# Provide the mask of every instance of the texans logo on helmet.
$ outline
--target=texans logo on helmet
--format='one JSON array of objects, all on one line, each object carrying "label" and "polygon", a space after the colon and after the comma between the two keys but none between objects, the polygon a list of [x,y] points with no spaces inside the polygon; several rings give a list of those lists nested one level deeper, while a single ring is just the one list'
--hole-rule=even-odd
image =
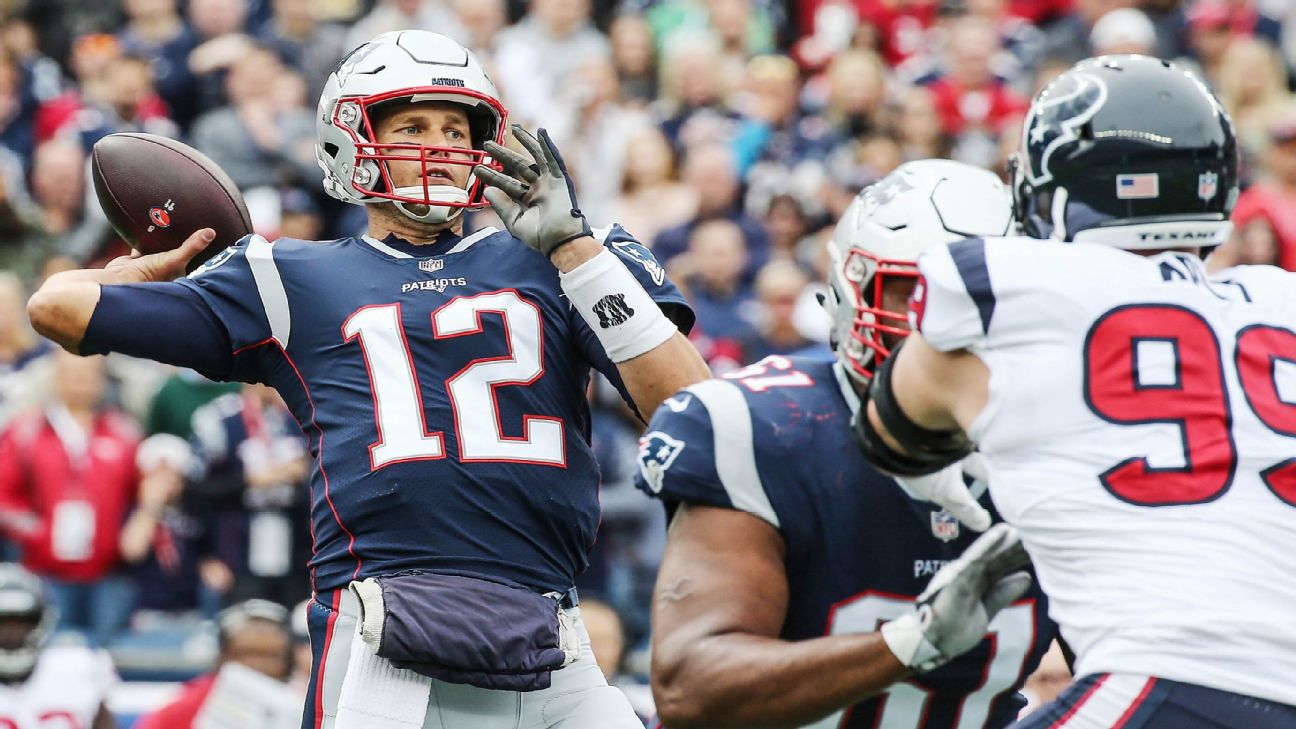
[{"label": "texans logo on helmet", "polygon": [[[1053,175],[1049,168],[1050,159],[1056,150],[1064,144],[1079,140],[1079,130],[1096,115],[1106,102],[1108,95],[1106,84],[1101,78],[1087,73],[1071,73],[1061,78],[1046,90],[1046,94],[1035,106],[1027,123],[1025,138],[1027,149],[1025,172],[1030,183],[1037,186],[1052,180]],[[1039,169],[1033,169],[1033,159],[1039,159]]]},{"label": "texans logo on helmet", "polygon": [[660,493],[662,486],[664,473],[671,466],[685,446],[685,442],[674,438],[660,431],[653,431],[642,436],[639,441],[638,466],[643,477],[654,493]]}]

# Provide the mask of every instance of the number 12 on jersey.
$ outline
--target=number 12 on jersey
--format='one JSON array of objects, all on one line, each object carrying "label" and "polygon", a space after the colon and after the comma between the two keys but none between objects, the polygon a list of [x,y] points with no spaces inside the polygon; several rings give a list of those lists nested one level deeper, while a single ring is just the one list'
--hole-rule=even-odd
[{"label": "number 12 on jersey", "polygon": [[[432,313],[431,322],[434,338],[441,339],[482,333],[481,314],[496,313],[503,319],[509,353],[505,356],[474,359],[445,381],[462,462],[508,462],[566,466],[564,426],[560,418],[524,414],[522,437],[511,437],[503,435],[495,389],[504,386],[527,386],[542,376],[543,328],[540,309],[510,289],[454,299]],[[443,431],[428,431],[418,377],[401,319],[400,303],[362,307],[351,315],[341,327],[346,342],[358,340],[364,355],[372,392],[378,439],[369,448],[372,469],[404,461],[441,459],[446,457]]]}]

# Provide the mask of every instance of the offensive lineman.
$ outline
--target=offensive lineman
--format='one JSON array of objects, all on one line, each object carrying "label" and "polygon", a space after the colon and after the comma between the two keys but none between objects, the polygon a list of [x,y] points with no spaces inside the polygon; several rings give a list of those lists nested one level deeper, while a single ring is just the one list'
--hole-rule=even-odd
[{"label": "offensive lineman", "polygon": [[[1007,234],[1012,223],[1011,198],[1003,184],[988,171],[941,159],[909,162],[860,194],[843,216],[829,245],[829,291],[825,302],[832,319],[833,363],[775,356],[725,376],[688,387],[658,408],[641,443],[638,487],[675,507],[654,603],[653,681],[659,716],[666,728],[755,726],[884,727],[895,729],[997,729],[1014,721],[1024,701],[1017,692],[1053,638],[1043,597],[1014,578],[983,599],[984,585],[968,590],[961,604],[947,604],[929,634],[957,625],[965,644],[941,643],[939,658],[920,650],[923,634],[906,620],[936,570],[968,550],[970,555],[1005,535],[996,532],[979,541],[948,512],[908,497],[864,461],[850,426],[875,367],[907,331],[904,310],[918,273],[913,260],[922,250],[972,234]],[[987,604],[979,623],[973,608],[979,598]]]},{"label": "offensive lineman", "polygon": [[1267,729],[1296,726],[1296,581],[1291,567],[1296,548],[1296,389],[1296,276],[1270,266],[1242,266],[1206,275],[1197,250],[1227,238],[1238,163],[1232,125],[1219,103],[1194,75],[1167,62],[1140,56],[1113,56],[1081,61],[1040,93],[1028,114],[1014,187],[1018,218],[1032,238],[976,238],[934,250],[919,260],[922,279],[910,305],[916,333],[877,371],[861,435],[875,465],[895,473],[924,473],[943,468],[977,445],[989,463],[991,495],[1004,518],[1019,529],[1064,640],[1077,652],[1076,683],[1054,702],[1018,725],[1024,728]]},{"label": "offensive lineman", "polygon": [[[706,366],[677,328],[689,329],[693,316],[652,255],[619,228],[594,232],[580,212],[562,161],[542,129],[539,138],[513,128],[527,155],[504,148],[506,113],[491,81],[471,52],[444,36],[420,30],[380,34],[345,57],[324,86],[317,119],[317,150],[329,195],[367,208],[368,235],[320,243],[248,236],[181,281],[169,282],[212,235],[200,230],[175,251],[114,261],[106,270],[70,272],[51,277],[28,305],[35,328],[75,353],[117,351],[193,368],[214,379],[265,382],[278,390],[311,441],[314,602],[309,615],[314,661],[304,727],[403,727],[443,720],[448,727],[475,726],[492,715],[508,726],[545,726],[558,721],[626,728],[640,725],[623,695],[607,686],[587,646],[572,585],[595,535],[599,510],[585,393],[591,364],[610,377],[641,412],[650,412],[670,392],[707,376]],[[489,228],[464,237],[460,212],[483,204],[488,196],[510,232]],[[523,655],[511,647],[534,638],[535,652]]]}]

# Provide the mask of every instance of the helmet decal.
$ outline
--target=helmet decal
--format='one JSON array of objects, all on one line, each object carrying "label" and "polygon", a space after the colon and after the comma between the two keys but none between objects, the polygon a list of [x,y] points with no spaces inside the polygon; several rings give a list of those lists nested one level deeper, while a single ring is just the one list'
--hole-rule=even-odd
[{"label": "helmet decal", "polygon": [[[1053,175],[1049,166],[1052,155],[1061,145],[1080,140],[1080,131],[1102,108],[1108,97],[1107,86],[1101,78],[1087,73],[1068,74],[1046,89],[1027,117],[1023,140],[1027,153],[1025,157],[1025,173],[1030,184],[1038,186],[1053,180]],[[1038,156],[1041,168],[1036,171],[1030,161]],[[1064,90],[1063,85],[1073,87]]]}]

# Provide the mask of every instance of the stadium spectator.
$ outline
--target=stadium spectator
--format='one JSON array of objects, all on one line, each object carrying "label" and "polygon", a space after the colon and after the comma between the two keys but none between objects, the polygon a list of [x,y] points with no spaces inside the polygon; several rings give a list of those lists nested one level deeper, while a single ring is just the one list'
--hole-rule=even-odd
[{"label": "stadium spectator", "polygon": [[924,82],[932,96],[945,133],[957,140],[949,155],[953,159],[983,166],[991,166],[997,156],[997,140],[1000,132],[1018,125],[1028,106],[1028,101],[1008,86],[994,71],[994,59],[1000,48],[1000,40],[993,27],[982,19],[969,17],[957,20],[950,26],[948,44],[940,73]]},{"label": "stadium spectator", "polygon": [[[1296,271],[1296,109],[1289,109],[1286,114],[1270,126],[1270,145],[1264,156],[1264,176],[1240,195],[1232,215],[1235,226],[1233,237],[1212,256],[1212,268],[1219,269],[1238,263],[1266,263],[1273,259],[1284,269]],[[1271,236],[1273,241],[1272,253],[1268,241]],[[1270,235],[1264,234],[1267,226]]]},{"label": "stadium spectator", "polygon": [[520,21],[500,33],[494,59],[499,87],[509,102],[511,115],[524,124],[547,126],[553,124],[555,113],[561,113],[552,102],[567,83],[574,79],[578,69],[592,58],[606,58],[611,55],[607,39],[590,21],[590,0],[534,0],[530,5],[528,12]]},{"label": "stadium spectator", "polygon": [[178,0],[124,0],[123,5],[127,18],[127,25],[119,31],[117,37],[124,52],[135,54],[150,60],[158,92],[167,104],[176,121],[186,127],[197,113],[199,100],[192,92],[193,78],[188,65],[189,56],[198,40],[179,13]]},{"label": "stadium spectator", "polygon": [[40,380],[48,369],[53,347],[49,341],[36,336],[29,326],[25,314],[26,291],[21,279],[11,271],[1,271],[0,276],[0,429],[4,428],[15,414],[35,404],[42,393]]},{"label": "stadium spectator", "polygon": [[1254,38],[1238,38],[1231,41],[1220,62],[1217,94],[1232,118],[1237,134],[1247,183],[1259,155],[1268,145],[1269,129],[1293,103],[1293,97],[1287,86],[1287,75],[1281,54],[1268,43]]},{"label": "stadium spectator", "polygon": [[68,139],[54,139],[35,148],[31,178],[31,194],[37,209],[33,223],[22,244],[40,250],[41,254],[32,254],[31,258],[37,262],[54,253],[66,254],[79,261],[88,260],[99,248],[106,231],[98,214],[86,217],[86,156],[79,142]]},{"label": "stadium spectator", "polygon": [[230,663],[239,664],[278,681],[287,680],[291,671],[291,640],[287,611],[280,606],[261,600],[250,600],[226,609],[218,619],[220,649],[217,664],[213,670],[187,683],[178,697],[155,712],[141,718],[135,725],[135,729],[190,729],[212,691],[221,668]]},{"label": "stadium spectator", "polygon": [[1154,53],[1157,42],[1156,30],[1148,16],[1140,10],[1133,8],[1120,8],[1103,15],[1093,27],[1090,34],[1090,42],[1095,55],[1136,54],[1146,55]]},{"label": "stadium spectator", "polygon": [[92,645],[104,646],[125,626],[134,602],[133,581],[120,569],[119,531],[135,501],[138,479],[135,461],[138,432],[133,422],[104,403],[106,384],[103,357],[80,358],[62,351],[53,354],[53,392],[42,408],[14,417],[0,438],[0,509],[4,532],[21,545],[23,566],[46,579],[59,612],[59,629],[83,632]]},{"label": "stadium spectator", "polygon": [[303,107],[300,94],[295,98],[282,94],[278,82],[284,70],[276,54],[266,47],[252,47],[230,64],[225,85],[230,103],[205,114],[195,121],[192,131],[194,145],[224,169],[240,188],[276,187],[281,184],[304,184],[319,177],[313,151],[314,118],[308,109]]},{"label": "stadium spectator", "polygon": [[651,28],[642,15],[625,12],[614,19],[609,29],[612,57],[622,100],[644,108],[656,99],[658,92],[657,63],[655,41]]},{"label": "stadium spectator", "polygon": [[1122,8],[1131,8],[1137,5],[1136,0],[1073,0],[1071,10],[1048,27],[1046,33],[1044,57],[1062,60],[1070,64],[1092,55],[1093,50],[1090,44],[1091,31],[1098,20],[1111,11]]},{"label": "stadium spectator", "polygon": [[673,279],[679,282],[709,336],[737,340],[747,336],[752,331],[752,292],[744,283],[743,274],[748,265],[748,254],[742,229],[732,221],[721,218],[699,223],[691,230],[687,252],[674,258],[668,267]]},{"label": "stadium spectator", "polygon": [[700,223],[716,219],[725,219],[735,224],[741,230],[747,256],[747,278],[753,277],[756,269],[768,258],[769,240],[759,220],[746,212],[739,197],[740,180],[736,173],[733,154],[726,146],[708,144],[690,148],[684,161],[683,178],[697,200],[697,207],[693,218],[683,224],[662,231],[653,242],[653,250],[658,259],[666,262],[686,249],[694,228]]},{"label": "stadium spectator", "polygon": [[255,38],[278,54],[282,63],[296,70],[308,81],[307,98],[317,99],[329,74],[346,51],[346,31],[339,25],[318,22],[317,4],[311,0],[271,0],[273,16],[253,33]]},{"label": "stadium spectator", "polygon": [[722,72],[718,47],[714,39],[704,36],[683,36],[663,45],[661,95],[655,107],[661,127],[676,150],[682,154],[687,147],[705,143],[728,143],[736,133],[739,115],[727,105],[726,97],[739,81],[737,77]]},{"label": "stadium spectator", "polygon": [[98,140],[109,134],[121,132],[145,132],[173,138],[178,136],[179,128],[170,118],[163,102],[154,89],[151,66],[145,58],[132,55],[122,55],[107,59],[100,69],[94,83],[89,86],[81,99],[82,104],[62,130],[78,135],[84,149],[88,152]]},{"label": "stadium spectator", "polygon": [[652,242],[663,229],[683,224],[696,212],[696,197],[693,190],[678,181],[675,154],[669,142],[656,126],[645,124],[627,135],[625,142],[625,160],[621,182],[621,193],[611,217],[641,240]]},{"label": "stadium spectator", "polygon": [[797,324],[795,313],[799,301],[808,283],[808,277],[795,262],[784,260],[775,260],[766,264],[757,275],[754,287],[758,306],[755,318],[755,329],[739,339],[747,363],[756,362],[772,354],[788,355],[813,346],[815,342],[804,335]]},{"label": "stadium spectator", "polygon": [[226,95],[225,77],[231,66],[248,53],[254,42],[245,31],[247,0],[188,0],[187,12],[195,37],[195,44],[187,59],[188,68],[193,77],[193,87],[188,91],[195,99],[195,117],[219,107],[230,100]]},{"label": "stadium spectator", "polygon": [[456,0],[454,4],[459,22],[464,30],[464,44],[476,53],[488,69],[493,70],[493,61],[498,37],[501,30],[508,26],[508,13],[504,0]]},{"label": "stadium spectator", "polygon": [[128,565],[137,586],[137,609],[177,613],[195,610],[201,607],[198,566],[198,556],[203,547],[202,521],[179,507],[184,485],[184,475],[189,467],[191,452],[185,441],[174,435],[161,434],[148,437],[139,447],[136,460],[140,473],[138,500],[122,530],[119,543],[122,559]]},{"label": "stadium spectator", "polygon": [[260,597],[290,607],[311,589],[308,576],[301,568],[311,556],[307,478],[311,466],[304,437],[284,402],[274,390],[264,385],[246,385],[239,394],[225,395],[198,409],[193,416],[193,447],[199,463],[191,483],[197,513],[203,514],[208,548],[203,569],[205,586],[223,594],[225,604]]},{"label": "stadium spectator", "polygon": [[430,30],[461,40],[465,33],[451,7],[451,0],[379,0],[368,14],[354,23],[347,33],[344,44],[346,48],[355,48],[382,33],[406,28]]}]

